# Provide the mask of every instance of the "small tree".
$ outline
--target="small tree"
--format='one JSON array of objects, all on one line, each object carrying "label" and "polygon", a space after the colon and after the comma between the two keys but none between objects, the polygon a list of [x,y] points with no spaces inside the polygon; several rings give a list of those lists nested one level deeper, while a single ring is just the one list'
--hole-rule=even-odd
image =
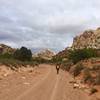
[{"label": "small tree", "polygon": [[30,50],[25,47],[24,47],[20,48],[20,49],[15,51],[14,56],[14,58],[22,61],[30,61],[32,58],[32,54],[31,50]]}]

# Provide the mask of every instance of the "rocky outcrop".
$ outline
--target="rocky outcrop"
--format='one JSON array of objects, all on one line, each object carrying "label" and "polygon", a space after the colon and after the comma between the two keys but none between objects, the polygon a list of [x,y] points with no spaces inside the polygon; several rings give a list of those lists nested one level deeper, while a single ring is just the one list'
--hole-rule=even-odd
[{"label": "rocky outcrop", "polygon": [[66,49],[61,51],[59,53],[55,55],[57,56],[55,57],[67,58],[68,55],[70,50],[79,49],[88,48],[92,48],[97,49],[97,52],[99,56],[100,54],[100,28],[96,29],[98,30],[88,30],[82,33],[81,35],[77,36],[73,39],[73,43],[71,47],[64,48]]},{"label": "rocky outcrop", "polygon": [[73,41],[72,47],[70,48],[74,49],[78,49],[89,48],[100,49],[100,28],[96,29],[98,30],[90,30],[83,32],[84,33],[79,36],[76,36]]},{"label": "rocky outcrop", "polygon": [[52,59],[52,58],[55,54],[55,53],[48,49],[46,49],[39,52],[40,53],[33,54],[33,57],[39,57],[45,59],[49,59],[47,60],[51,59]]},{"label": "rocky outcrop", "polygon": [[14,53],[15,49],[11,48],[11,47],[4,44],[0,44],[0,54],[9,53]]}]

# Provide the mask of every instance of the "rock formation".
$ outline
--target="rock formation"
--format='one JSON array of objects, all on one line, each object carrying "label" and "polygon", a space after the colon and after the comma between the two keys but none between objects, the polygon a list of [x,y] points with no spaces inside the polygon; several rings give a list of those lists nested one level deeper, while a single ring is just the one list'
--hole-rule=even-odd
[{"label": "rock formation", "polygon": [[51,59],[52,59],[52,58],[55,54],[55,53],[48,49],[46,49],[39,52],[40,53],[33,54],[33,57],[39,57],[45,59],[49,59],[47,60]]},{"label": "rock formation", "polygon": [[70,48],[74,49],[78,49],[89,48],[100,49],[100,28],[96,29],[98,30],[90,30],[83,32],[84,33],[79,36],[76,36],[73,41],[72,47]]},{"label": "rock formation", "polygon": [[15,49],[11,48],[11,47],[4,44],[0,44],[0,54],[7,53],[14,53]]},{"label": "rock formation", "polygon": [[71,47],[64,48],[66,49],[61,51],[55,56],[57,57],[66,58],[69,52],[69,50],[79,49],[88,48],[93,48],[98,50],[98,55],[100,55],[100,28],[96,29],[98,30],[89,30],[82,33],[81,35],[77,36],[73,39],[73,43]]}]

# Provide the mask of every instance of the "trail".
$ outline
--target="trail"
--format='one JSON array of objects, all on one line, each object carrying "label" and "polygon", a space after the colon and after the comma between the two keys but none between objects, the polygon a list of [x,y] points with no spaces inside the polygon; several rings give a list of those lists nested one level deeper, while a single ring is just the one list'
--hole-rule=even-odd
[{"label": "trail", "polygon": [[[68,82],[72,80],[72,77],[67,73],[61,70],[60,71],[60,72],[57,76],[55,66],[47,65],[41,65],[39,69],[38,67],[38,73],[40,70],[40,74],[38,75],[39,74],[28,76],[26,77],[28,77],[25,81],[29,82],[30,84],[23,85],[22,83],[23,83],[22,79],[18,78],[20,77],[20,75],[17,77],[16,75],[11,77],[9,77],[8,84],[7,83],[5,79],[5,82],[0,82],[0,100],[90,100],[89,96],[82,91],[81,90],[73,89],[73,88],[70,83]],[[6,86],[2,87],[4,83],[8,86]],[[16,80],[15,78],[16,76]]]}]

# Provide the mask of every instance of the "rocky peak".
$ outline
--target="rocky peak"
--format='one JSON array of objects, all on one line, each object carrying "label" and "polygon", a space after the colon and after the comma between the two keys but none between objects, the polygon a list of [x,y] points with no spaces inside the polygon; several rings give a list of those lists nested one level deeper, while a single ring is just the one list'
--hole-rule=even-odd
[{"label": "rocky peak", "polygon": [[35,54],[33,54],[33,57],[38,57],[46,59],[50,59],[56,54],[54,52],[48,49],[44,49],[46,50],[43,50]]},{"label": "rocky peak", "polygon": [[79,36],[76,36],[73,41],[72,48],[73,49],[78,49],[87,48],[91,48],[100,49],[100,28],[96,29],[98,30],[88,30],[84,32]]}]

